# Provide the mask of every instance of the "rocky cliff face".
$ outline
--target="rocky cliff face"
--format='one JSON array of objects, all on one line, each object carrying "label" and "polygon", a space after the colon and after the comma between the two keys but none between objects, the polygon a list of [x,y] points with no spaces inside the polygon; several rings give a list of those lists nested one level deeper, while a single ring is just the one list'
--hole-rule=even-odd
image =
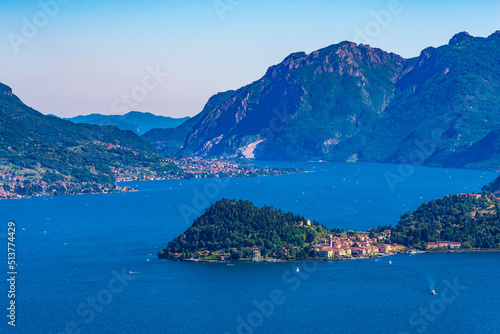
[{"label": "rocky cliff face", "polygon": [[500,91],[500,33],[496,32],[487,38],[475,38],[466,33],[456,34],[445,47],[423,49],[419,57],[408,59],[368,46],[344,42],[307,54],[302,52],[291,54],[279,64],[271,67],[261,79],[241,88],[219,103],[210,107],[188,133],[181,154],[191,155],[235,157],[242,156],[266,159],[288,159],[292,160],[323,159],[335,161],[370,161],[442,165],[449,156],[463,150],[472,143],[480,140],[493,130],[500,128],[499,101]]},{"label": "rocky cliff face", "polygon": [[234,95],[235,91],[229,91],[217,94],[211,97],[205,106],[202,112],[186,121],[175,128],[165,129],[156,128],[149,131],[142,135],[142,138],[153,145],[161,152],[169,155],[177,153],[178,151],[182,149],[187,135],[192,128],[196,126],[199,121],[203,119],[206,114],[211,111],[217,106]]},{"label": "rocky cliff face", "polygon": [[333,145],[356,134],[372,120],[380,117],[394,96],[396,82],[404,67],[405,61],[402,57],[369,47],[348,42],[344,42],[309,54],[297,53],[290,55],[281,63],[270,68],[262,79],[240,89],[229,99],[214,107],[188,134],[183,153],[199,155],[221,155],[234,156],[246,152],[259,158],[268,158],[274,156],[286,159],[290,157],[289,149],[280,146],[298,145],[309,156],[327,153]]}]

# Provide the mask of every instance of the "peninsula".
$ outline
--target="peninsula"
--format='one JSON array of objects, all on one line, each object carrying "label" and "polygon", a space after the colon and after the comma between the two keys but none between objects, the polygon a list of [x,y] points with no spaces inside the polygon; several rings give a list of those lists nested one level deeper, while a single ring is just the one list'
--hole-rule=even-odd
[{"label": "peninsula", "polygon": [[385,243],[384,239],[389,239],[391,231],[386,227],[379,227],[368,232],[345,231],[340,229],[330,230],[316,222],[290,212],[286,213],[268,206],[257,207],[251,202],[247,201],[222,199],[210,206],[205,213],[195,220],[192,226],[168,244],[167,248],[158,252],[158,257],[174,260],[197,261],[278,261],[364,258],[405,251],[404,245]]},{"label": "peninsula", "polygon": [[286,213],[268,206],[257,207],[250,201],[222,199],[213,204],[183,233],[168,243],[167,247],[158,253],[158,257],[173,260],[214,262],[219,261],[266,261],[315,260],[338,260],[368,258],[406,252],[500,250],[500,219],[497,214],[500,207],[500,199],[494,194],[484,190],[482,194],[458,194],[423,203],[415,211],[404,214],[396,226],[379,226],[364,232],[335,229],[330,230],[318,222],[290,212]]}]

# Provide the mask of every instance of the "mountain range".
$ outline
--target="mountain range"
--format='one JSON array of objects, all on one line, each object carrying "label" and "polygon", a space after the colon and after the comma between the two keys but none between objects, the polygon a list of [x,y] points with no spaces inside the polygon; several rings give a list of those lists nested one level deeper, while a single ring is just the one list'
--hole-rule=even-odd
[{"label": "mountain range", "polygon": [[210,99],[201,113],[178,128],[163,130],[152,130],[143,137],[158,147],[159,143],[170,143],[169,152],[184,155],[227,157],[241,157],[277,160],[314,160],[398,163],[453,167],[499,168],[500,105],[500,30],[486,38],[474,37],[465,32],[456,34],[446,46],[425,48],[418,57],[408,59],[367,45],[343,42],[310,53],[300,52],[289,55],[280,64],[270,67],[262,78],[237,90],[218,94]]},{"label": "mountain range", "polygon": [[[74,122],[43,114],[25,105],[5,84],[0,84],[0,185],[19,188],[23,179],[32,180],[42,188],[55,182],[60,186],[56,193],[66,193],[69,183],[92,187],[114,189],[117,175],[168,175],[180,172],[176,166],[165,162],[164,158],[154,147],[167,154],[220,157],[240,157],[275,160],[317,160],[397,163],[466,168],[499,168],[500,160],[500,30],[485,38],[473,37],[466,33],[456,34],[447,45],[423,50],[419,57],[408,59],[367,45],[344,42],[307,54],[302,52],[292,54],[279,64],[269,68],[262,78],[237,90],[220,93],[210,98],[201,113],[183,122],[175,128],[150,130],[141,137],[130,131],[122,131],[115,126],[101,126]],[[123,116],[125,121],[137,125],[139,119],[158,120],[154,115],[134,112]],[[498,182],[491,185],[490,189],[498,189]]]},{"label": "mountain range", "polygon": [[123,115],[104,115],[95,113],[88,115],[82,115],[71,118],[64,118],[67,120],[77,123],[83,123],[97,125],[113,125],[122,130],[129,130],[139,135],[141,135],[154,128],[174,128],[180,125],[189,119],[191,117],[178,118],[174,118],[155,115],[151,113],[133,111]]}]

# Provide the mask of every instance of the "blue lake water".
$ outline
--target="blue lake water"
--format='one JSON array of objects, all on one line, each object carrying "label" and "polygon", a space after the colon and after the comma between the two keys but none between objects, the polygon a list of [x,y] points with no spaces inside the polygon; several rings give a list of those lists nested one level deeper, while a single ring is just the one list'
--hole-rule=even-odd
[{"label": "blue lake water", "polygon": [[[58,197],[0,201],[1,247],[0,259],[6,264],[6,236],[8,220],[15,219],[17,229],[17,325],[15,330],[7,326],[6,310],[0,328],[0,332],[39,333],[297,333],[305,332],[380,333],[498,333],[500,304],[500,253],[458,253],[403,255],[377,260],[311,263],[239,264],[199,264],[158,260],[155,255],[173,237],[183,232],[208,205],[220,198],[248,199],[259,205],[267,204],[317,220],[329,227],[364,230],[377,225],[396,224],[400,215],[415,208],[424,201],[458,192],[475,192],[498,175],[494,172],[473,170],[439,169],[420,167],[409,170],[397,165],[312,163],[258,163],[267,165],[303,167],[315,172],[280,176],[215,180],[166,181],[127,183],[140,191],[132,193]],[[0,290],[3,311],[7,307],[7,283],[3,278]],[[428,292],[433,288],[439,293],[431,297]]]}]

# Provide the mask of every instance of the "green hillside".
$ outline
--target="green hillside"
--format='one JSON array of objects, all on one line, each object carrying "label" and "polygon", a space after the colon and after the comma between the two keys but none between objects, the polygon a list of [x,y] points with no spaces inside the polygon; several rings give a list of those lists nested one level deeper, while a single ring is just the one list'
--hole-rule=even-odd
[{"label": "green hillside", "polygon": [[0,146],[0,190],[8,191],[23,195],[48,194],[67,194],[85,192],[105,192],[114,190],[116,177],[123,171],[133,169],[140,174],[160,174],[179,173],[179,169],[173,165],[163,162],[163,158],[152,146],[131,131],[122,131],[112,125],[103,127],[85,124],[77,124],[51,116],[45,116],[22,103],[20,99],[13,95],[11,88],[0,83],[0,136],[2,140]]},{"label": "green hillside", "polygon": [[[263,257],[274,252],[276,257],[283,259],[295,258],[304,259],[318,257],[310,243],[318,237],[328,235],[329,231],[314,223],[310,226],[305,226],[305,218],[290,212],[286,213],[268,206],[257,207],[248,201],[222,199],[213,204],[183,233],[167,244],[169,245],[157,255],[161,258],[173,259],[178,258],[183,259],[192,257],[194,252],[201,250],[207,250],[211,252],[225,250],[229,253],[233,249],[231,257],[235,259],[252,257],[253,247],[258,247]],[[283,253],[283,247],[289,251]]]},{"label": "green hillside", "polygon": [[479,195],[453,195],[423,203],[415,211],[404,214],[397,225],[392,230],[390,241],[418,248],[425,249],[425,243],[443,240],[461,242],[463,248],[483,248],[487,249],[500,248],[500,219],[498,215],[500,204],[500,199],[486,191]]}]

